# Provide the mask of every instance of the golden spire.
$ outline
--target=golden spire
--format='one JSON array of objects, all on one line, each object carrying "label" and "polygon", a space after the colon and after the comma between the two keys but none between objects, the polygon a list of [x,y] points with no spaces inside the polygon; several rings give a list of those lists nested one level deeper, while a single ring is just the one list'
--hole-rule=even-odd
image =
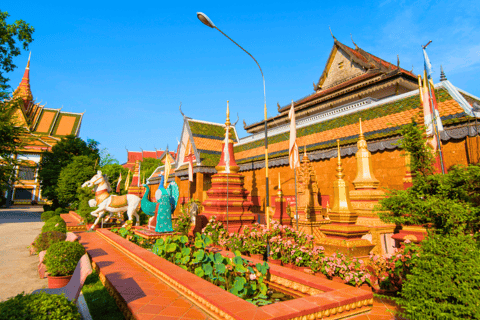
[{"label": "golden spire", "polygon": [[30,63],[31,53],[30,51],[29,56],[26,69],[29,69]]},{"label": "golden spire", "polygon": [[336,177],[340,180],[342,180],[345,175],[344,175],[341,161],[340,150],[339,139],[337,139],[337,154],[338,152],[337,161],[337,167],[336,171],[337,171]]},{"label": "golden spire", "polygon": [[359,149],[367,149],[367,144],[365,138],[363,134],[361,118],[359,118],[359,131],[360,131],[359,135],[359,139],[357,143],[358,150]]},{"label": "golden spire", "polygon": [[343,179],[344,175],[342,166],[341,161],[339,140],[337,139],[338,160],[337,163],[337,175],[336,173],[337,180],[335,180],[333,184],[334,194],[333,204],[330,212],[330,218],[333,222],[350,223],[354,224],[358,216],[354,212],[350,202],[348,186],[345,180]]},{"label": "golden spire", "polygon": [[283,195],[283,193],[281,187],[281,181],[280,172],[278,172],[278,190],[277,195],[280,197],[284,196]]},{"label": "golden spire", "polygon": [[226,121],[225,125],[228,126],[230,126],[231,122],[230,124],[230,115],[229,106],[229,102],[227,99],[227,106],[226,117]]},{"label": "golden spire", "polygon": [[361,118],[359,120],[359,131],[360,129],[359,139],[357,143],[358,150],[355,155],[357,163],[357,174],[353,182],[355,189],[374,189],[378,188],[379,182],[374,176],[373,173],[371,161],[371,154],[368,150],[366,141],[362,131]]}]

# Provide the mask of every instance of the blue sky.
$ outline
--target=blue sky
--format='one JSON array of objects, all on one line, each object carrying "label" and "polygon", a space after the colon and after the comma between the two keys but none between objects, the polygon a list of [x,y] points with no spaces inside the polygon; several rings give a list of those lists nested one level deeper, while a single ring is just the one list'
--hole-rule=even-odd
[{"label": "blue sky", "polygon": [[[350,33],[360,48],[395,64],[398,53],[402,68],[419,73],[423,71],[421,45],[433,40],[427,50],[435,72],[434,79],[438,83],[441,63],[447,76],[454,85],[480,97],[479,76],[480,70],[480,6],[474,1],[382,1],[378,2],[342,1],[267,1],[215,2],[183,1],[177,4],[172,1],[124,2],[84,1],[80,2],[50,1],[19,1],[3,0],[0,10],[10,12],[10,20],[23,19],[35,27],[34,40],[30,47],[32,53],[30,73],[32,91],[35,98],[50,107],[70,112],[85,112],[80,135],[84,139],[91,138],[96,140],[122,163],[126,161],[126,148],[133,151],[176,148],[183,120],[178,110],[181,101],[184,114],[195,119],[225,123],[226,100],[230,100],[231,113],[241,117],[236,129],[241,137],[246,135],[242,123],[243,118],[249,124],[263,119],[263,88],[260,72],[252,59],[217,31],[202,24],[196,17],[197,10],[206,13],[218,27],[252,54],[258,61],[265,75],[268,116],[276,115],[278,101],[282,106],[313,93],[312,83],[318,81],[333,45],[329,25],[338,40],[351,47]],[[7,75],[13,90],[19,85],[29,54],[25,52],[14,61],[19,68]]]}]

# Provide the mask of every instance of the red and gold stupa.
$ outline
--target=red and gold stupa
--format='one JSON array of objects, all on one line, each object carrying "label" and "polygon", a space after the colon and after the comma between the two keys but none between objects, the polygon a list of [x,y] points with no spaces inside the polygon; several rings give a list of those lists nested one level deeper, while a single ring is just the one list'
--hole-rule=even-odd
[{"label": "red and gold stupa", "polygon": [[[217,220],[222,222],[226,229],[228,224],[228,232],[239,232],[243,226],[253,224],[256,220],[256,215],[249,210],[253,203],[247,199],[248,191],[244,188],[243,175],[238,173],[239,167],[236,163],[233,148],[233,141],[230,137],[232,132],[230,126],[228,100],[227,102],[227,117],[225,125],[226,136],[228,132],[228,137],[222,145],[222,151],[220,161],[216,167],[217,173],[212,176],[212,186],[207,192],[207,198],[203,203],[204,209],[202,214],[207,220],[214,216]],[[229,145],[225,149],[225,143]]]},{"label": "red and gold stupa", "polygon": [[141,198],[145,191],[145,187],[141,186],[140,179],[140,167],[141,165],[139,161],[137,160],[135,164],[134,172],[133,175],[131,183],[128,188],[128,194],[132,194],[137,196]]}]

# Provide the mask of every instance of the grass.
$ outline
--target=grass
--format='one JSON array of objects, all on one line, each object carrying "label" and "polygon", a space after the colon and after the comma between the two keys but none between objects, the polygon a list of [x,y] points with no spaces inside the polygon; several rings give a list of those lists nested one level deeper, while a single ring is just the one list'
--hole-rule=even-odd
[{"label": "grass", "polygon": [[122,313],[118,308],[114,299],[103,285],[100,280],[97,272],[93,271],[87,278],[84,285],[82,289],[83,294],[89,309],[91,315],[94,320],[123,320],[125,319]]}]

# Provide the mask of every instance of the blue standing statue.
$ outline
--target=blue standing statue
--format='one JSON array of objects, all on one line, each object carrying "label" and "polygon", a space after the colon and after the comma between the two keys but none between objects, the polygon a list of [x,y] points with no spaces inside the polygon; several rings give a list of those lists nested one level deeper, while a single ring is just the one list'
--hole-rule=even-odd
[{"label": "blue standing statue", "polygon": [[[155,198],[157,202],[152,202],[148,200],[149,188],[146,184],[143,185],[146,189],[145,193],[141,201],[141,205],[142,211],[148,215],[154,217],[148,222],[155,222],[155,231],[159,233],[173,232],[172,221],[171,217],[177,205],[179,197],[179,193],[178,186],[175,182],[171,182],[166,190],[163,186],[163,175],[159,187],[159,188],[155,193]],[[156,217],[156,222],[154,221]]]}]

